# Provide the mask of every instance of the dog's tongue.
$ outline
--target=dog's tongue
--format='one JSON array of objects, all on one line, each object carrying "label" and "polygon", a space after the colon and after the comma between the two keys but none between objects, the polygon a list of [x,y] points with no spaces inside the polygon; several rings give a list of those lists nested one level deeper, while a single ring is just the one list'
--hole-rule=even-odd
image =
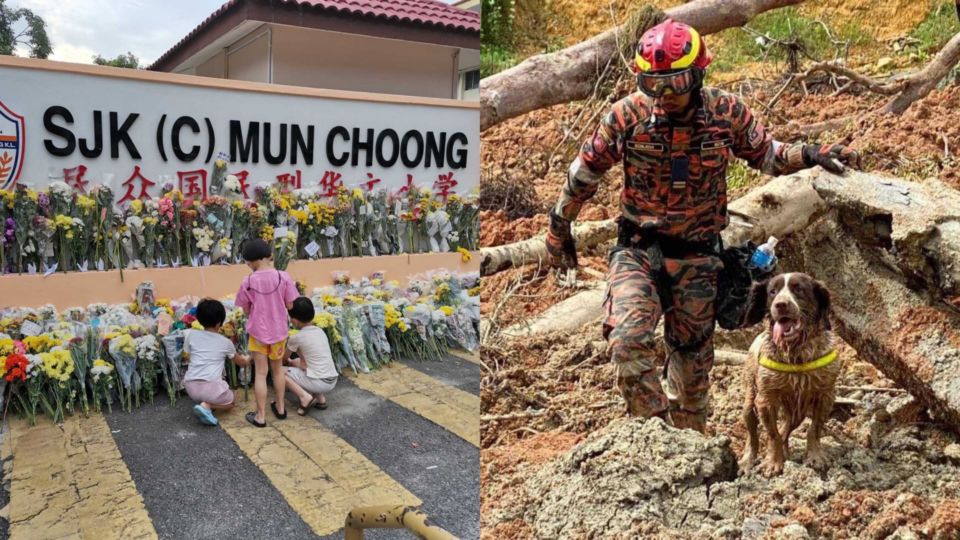
[{"label": "dog's tongue", "polygon": [[773,332],[773,341],[779,345],[782,339],[785,332],[789,330],[793,323],[789,321],[776,321],[774,325]]}]

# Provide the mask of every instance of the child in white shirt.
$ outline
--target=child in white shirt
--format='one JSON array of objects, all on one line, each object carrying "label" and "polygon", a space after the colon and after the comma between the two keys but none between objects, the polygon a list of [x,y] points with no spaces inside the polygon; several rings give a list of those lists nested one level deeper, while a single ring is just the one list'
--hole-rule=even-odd
[{"label": "child in white shirt", "polygon": [[[302,416],[312,407],[326,409],[325,394],[333,390],[338,380],[338,374],[335,367],[326,333],[312,323],[316,312],[310,298],[300,297],[295,299],[289,312],[291,323],[299,332],[288,339],[284,358],[289,364],[285,371],[286,387],[298,397],[299,405],[297,413]],[[292,353],[298,353],[299,359],[289,359]]]},{"label": "child in white shirt", "polygon": [[234,344],[227,338],[219,333],[227,313],[222,303],[215,300],[205,299],[198,302],[196,315],[197,321],[205,328],[201,330],[187,330],[184,342],[183,354],[189,358],[189,366],[184,377],[184,386],[190,398],[199,403],[193,407],[194,415],[205,425],[218,425],[218,420],[213,416],[212,410],[230,410],[234,405],[234,395],[224,378],[225,360],[230,360],[240,367],[248,365],[249,361],[246,356],[237,354]]}]

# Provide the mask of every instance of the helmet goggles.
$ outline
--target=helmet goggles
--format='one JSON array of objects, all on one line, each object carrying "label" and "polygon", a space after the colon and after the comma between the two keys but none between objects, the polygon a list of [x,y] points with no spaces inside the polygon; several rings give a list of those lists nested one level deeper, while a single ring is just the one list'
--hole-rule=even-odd
[{"label": "helmet goggles", "polygon": [[661,72],[642,72],[637,75],[638,88],[645,94],[651,97],[658,98],[668,93],[679,94],[685,94],[693,90],[702,80],[701,71],[693,68]]}]

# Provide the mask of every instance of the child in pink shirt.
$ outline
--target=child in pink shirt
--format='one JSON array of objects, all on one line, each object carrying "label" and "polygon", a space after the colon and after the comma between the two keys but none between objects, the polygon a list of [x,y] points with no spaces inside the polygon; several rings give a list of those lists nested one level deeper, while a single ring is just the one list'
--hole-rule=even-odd
[{"label": "child in pink shirt", "polygon": [[255,365],[254,389],[257,411],[246,414],[246,420],[257,427],[265,427],[265,404],[267,396],[266,378],[268,366],[272,375],[274,390],[278,399],[270,405],[277,419],[287,418],[283,398],[285,390],[285,375],[282,363],[288,331],[288,309],[292,308],[293,302],[299,295],[294,282],[287,273],[274,269],[272,261],[272,249],[263,239],[251,239],[244,242],[241,255],[253,272],[243,280],[236,296],[236,305],[244,310],[248,317],[246,329],[250,337],[248,347]]}]

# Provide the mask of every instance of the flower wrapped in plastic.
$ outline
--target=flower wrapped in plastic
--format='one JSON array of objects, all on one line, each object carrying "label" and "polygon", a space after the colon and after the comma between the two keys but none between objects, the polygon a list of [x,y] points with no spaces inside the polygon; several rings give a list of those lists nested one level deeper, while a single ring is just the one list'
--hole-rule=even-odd
[{"label": "flower wrapped in plastic", "polygon": [[[362,332],[356,331],[351,334],[347,320],[346,310],[341,303],[328,305],[327,310],[334,318],[337,324],[336,329],[340,336],[339,347],[343,355],[346,360],[346,364],[337,367],[341,370],[348,367],[356,373],[363,372],[370,372],[365,362],[359,357],[352,342],[357,339],[362,340]],[[362,343],[358,343],[362,351],[363,346]]]},{"label": "flower wrapped in plastic", "polygon": [[100,358],[96,358],[92,363],[90,371],[94,410],[101,411],[101,402],[107,405],[108,411],[112,412],[114,380],[114,367],[111,363]]},{"label": "flower wrapped in plastic", "polygon": [[75,367],[71,352],[59,347],[49,352],[39,354],[42,363],[41,368],[46,379],[45,383],[46,389],[40,393],[40,400],[45,410],[54,422],[63,422],[65,408],[71,408],[72,398],[75,394],[75,389],[70,384]]},{"label": "flower wrapped in plastic", "polygon": [[370,367],[370,361],[367,357],[362,324],[363,324],[362,314],[354,302],[348,300],[344,301],[342,316],[345,328],[344,334],[353,353],[354,358],[358,368],[364,372],[369,372]]},{"label": "flower wrapped in plastic", "polygon": [[360,306],[365,318],[364,333],[368,351],[368,357],[373,357],[376,359],[375,364],[379,366],[389,362],[392,351],[386,333],[386,325],[385,306],[383,302],[377,301],[364,304]]},{"label": "flower wrapped in plastic", "polygon": [[162,338],[163,364],[163,372],[165,379],[165,383],[171,404],[175,404],[177,392],[180,389],[182,380],[182,370],[181,368],[185,334],[183,330],[176,330]]},{"label": "flower wrapped in plastic", "polygon": [[157,379],[157,371],[161,366],[162,354],[160,348],[160,344],[155,335],[151,334],[146,334],[135,339],[136,347],[137,370],[140,377],[142,390],[145,397],[150,403],[153,403],[153,396],[156,391]]},{"label": "flower wrapped in plastic", "polygon": [[120,334],[109,340],[108,350],[111,357],[114,361],[116,372],[122,385],[121,392],[121,403],[124,409],[129,412],[133,407],[135,399],[139,406],[139,393],[141,384],[140,377],[137,371],[137,360],[136,341],[128,334]]}]

